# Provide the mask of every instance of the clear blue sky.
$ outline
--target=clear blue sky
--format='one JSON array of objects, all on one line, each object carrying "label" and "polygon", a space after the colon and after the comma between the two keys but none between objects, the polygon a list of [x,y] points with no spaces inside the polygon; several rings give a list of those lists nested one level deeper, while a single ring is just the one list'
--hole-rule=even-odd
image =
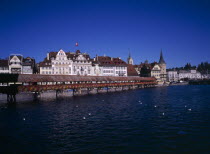
[{"label": "clear blue sky", "polygon": [[148,60],[149,62],[158,61],[161,48],[162,48],[164,57],[168,67],[182,66],[188,62],[194,65],[196,65],[202,61],[209,61],[210,55],[210,0],[65,0],[50,0],[46,1],[32,0],[0,0],[0,57],[4,58],[13,53],[18,53],[36,58],[37,62],[42,61],[48,51],[57,51],[62,48],[65,51],[76,51],[75,42],[79,42],[79,49],[83,52],[88,52],[93,58],[96,54],[101,55],[105,55],[116,57],[120,57],[126,61],[129,47],[135,64]]}]

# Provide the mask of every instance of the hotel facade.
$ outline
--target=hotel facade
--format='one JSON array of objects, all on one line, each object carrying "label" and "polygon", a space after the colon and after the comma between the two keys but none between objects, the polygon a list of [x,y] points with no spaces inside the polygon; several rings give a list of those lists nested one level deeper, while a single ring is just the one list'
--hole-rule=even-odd
[{"label": "hotel facade", "polygon": [[106,56],[97,56],[93,59],[91,59],[89,55],[86,53],[81,53],[79,49],[75,52],[66,52],[61,49],[57,52],[52,52],[48,53],[46,58],[41,62],[39,64],[39,73],[42,74],[64,75],[71,75],[92,76],[127,76],[127,66],[126,62],[125,62],[119,58],[113,58]]}]

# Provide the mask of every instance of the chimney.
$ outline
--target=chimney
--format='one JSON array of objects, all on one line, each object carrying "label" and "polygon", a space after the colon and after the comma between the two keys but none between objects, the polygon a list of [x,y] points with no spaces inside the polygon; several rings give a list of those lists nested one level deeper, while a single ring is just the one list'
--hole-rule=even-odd
[{"label": "chimney", "polygon": [[113,58],[111,56],[111,61],[113,61]]},{"label": "chimney", "polygon": [[94,56],[94,61],[96,61],[95,57]]},{"label": "chimney", "polygon": [[121,57],[117,57],[120,59],[121,59]]},{"label": "chimney", "polygon": [[49,60],[49,53],[47,53],[47,60]]}]

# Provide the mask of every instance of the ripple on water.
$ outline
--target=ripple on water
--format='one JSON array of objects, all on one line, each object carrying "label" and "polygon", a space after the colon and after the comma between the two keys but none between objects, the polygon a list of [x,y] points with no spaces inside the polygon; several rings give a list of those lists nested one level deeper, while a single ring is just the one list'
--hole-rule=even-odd
[{"label": "ripple on water", "polygon": [[20,103],[13,106],[8,106],[4,104],[0,106],[0,119],[1,123],[0,127],[1,145],[0,152],[54,152],[58,153],[69,152],[94,152],[98,153],[105,152],[131,152],[135,153],[148,152],[186,152],[190,151],[204,153],[210,151],[209,144],[210,130],[209,116],[210,102],[209,104],[210,96],[209,94],[210,86],[173,86],[175,87],[153,88],[143,89],[120,92],[85,96],[72,98],[65,98],[57,100],[47,100],[34,102]]}]

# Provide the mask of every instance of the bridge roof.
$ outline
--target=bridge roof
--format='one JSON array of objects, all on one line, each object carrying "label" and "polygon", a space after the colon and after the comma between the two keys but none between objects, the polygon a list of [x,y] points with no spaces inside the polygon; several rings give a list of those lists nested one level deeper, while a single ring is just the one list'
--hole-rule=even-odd
[{"label": "bridge roof", "polygon": [[153,81],[157,80],[153,77],[140,77],[136,76],[122,77],[104,76],[84,76],[66,75],[49,75],[31,74],[0,74],[0,81],[1,83],[12,82],[23,82],[27,83],[32,82],[63,82],[82,81],[99,81],[97,82],[106,81]]},{"label": "bridge roof", "polygon": [[84,76],[66,75],[42,75],[34,74],[30,75],[24,74],[20,74],[18,78],[18,81],[21,82],[64,82],[81,81],[116,81],[152,81],[156,80],[155,78],[137,77],[136,76],[130,77],[122,77],[104,76]]}]

